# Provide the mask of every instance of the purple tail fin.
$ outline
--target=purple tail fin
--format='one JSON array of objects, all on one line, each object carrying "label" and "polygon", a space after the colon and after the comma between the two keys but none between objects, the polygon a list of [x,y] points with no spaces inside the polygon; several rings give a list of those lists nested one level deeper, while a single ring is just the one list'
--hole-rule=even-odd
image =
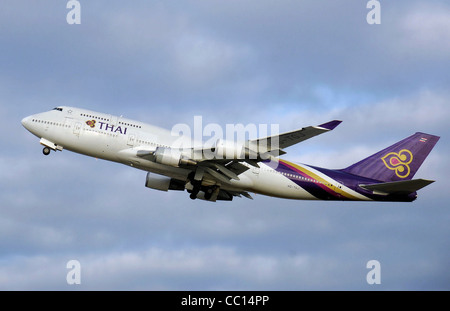
[{"label": "purple tail fin", "polygon": [[415,134],[347,168],[343,170],[344,172],[385,182],[405,180],[411,180],[425,159],[438,141],[440,137],[419,132]]}]

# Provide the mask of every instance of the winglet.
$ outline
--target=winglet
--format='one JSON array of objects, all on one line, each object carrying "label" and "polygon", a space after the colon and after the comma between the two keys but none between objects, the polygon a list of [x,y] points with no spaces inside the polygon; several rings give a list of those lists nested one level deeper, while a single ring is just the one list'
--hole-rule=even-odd
[{"label": "winglet", "polygon": [[337,127],[341,122],[342,124],[342,121],[338,120],[334,120],[329,122],[328,122],[321,125],[316,126],[322,128],[323,128],[327,130],[332,130]]}]

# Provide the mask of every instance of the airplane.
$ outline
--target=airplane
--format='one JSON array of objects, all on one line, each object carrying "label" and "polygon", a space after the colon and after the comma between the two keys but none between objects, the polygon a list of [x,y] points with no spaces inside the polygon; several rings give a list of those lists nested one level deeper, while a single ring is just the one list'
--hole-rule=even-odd
[{"label": "airplane", "polygon": [[188,192],[191,199],[199,199],[213,202],[222,200],[231,201],[235,197],[253,198],[250,193],[288,199],[311,200],[413,202],[417,197],[417,191],[435,181],[424,179],[412,179],[417,171],[438,141],[440,137],[424,133],[418,132],[344,169],[329,169],[303,164],[294,163],[280,158],[286,148],[336,128],[343,121],[335,120],[316,126],[310,126],[277,135],[235,143],[220,139],[211,147],[195,146],[194,142],[190,148],[178,148],[180,140],[192,142],[190,137],[179,137],[172,135],[171,131],[149,124],[105,113],[72,107],[60,106],[49,111],[25,117],[21,122],[26,129],[40,139],[44,155],[48,155],[52,151],[66,150],[93,157],[120,163],[147,172],[145,186],[149,188],[164,191],[175,190]]}]

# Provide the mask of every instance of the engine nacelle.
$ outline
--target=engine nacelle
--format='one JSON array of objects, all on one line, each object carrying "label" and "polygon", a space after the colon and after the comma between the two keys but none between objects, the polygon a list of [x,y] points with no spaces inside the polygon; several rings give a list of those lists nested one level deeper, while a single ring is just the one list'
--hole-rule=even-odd
[{"label": "engine nacelle", "polygon": [[169,148],[167,148],[157,147],[154,153],[154,156],[155,162],[166,165],[177,167],[181,164],[182,165],[194,165],[198,164],[194,161],[183,156],[180,150]]},{"label": "engine nacelle", "polygon": [[236,143],[232,141],[228,141],[220,139],[218,139],[215,145],[211,150],[213,151],[214,157],[216,159],[244,159],[246,155],[246,149],[243,144]]},{"label": "engine nacelle", "polygon": [[155,162],[166,165],[177,167],[179,166],[181,158],[181,153],[179,150],[168,148],[164,148],[158,147],[155,152],[154,154],[155,158]]},{"label": "engine nacelle", "polygon": [[181,191],[185,190],[185,183],[179,180],[176,180],[169,177],[157,174],[152,174],[148,172],[146,177],[146,181],[145,186],[149,188],[162,191],[175,190],[181,190]]}]

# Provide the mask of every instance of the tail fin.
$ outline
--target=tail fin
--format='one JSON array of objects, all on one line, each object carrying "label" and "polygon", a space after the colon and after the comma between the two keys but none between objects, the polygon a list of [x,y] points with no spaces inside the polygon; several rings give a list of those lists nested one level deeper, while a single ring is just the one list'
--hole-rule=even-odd
[{"label": "tail fin", "polygon": [[428,134],[418,132],[411,136],[363,160],[346,168],[342,171],[352,174],[385,182],[407,180],[411,180],[425,159],[438,141],[440,137]]}]

